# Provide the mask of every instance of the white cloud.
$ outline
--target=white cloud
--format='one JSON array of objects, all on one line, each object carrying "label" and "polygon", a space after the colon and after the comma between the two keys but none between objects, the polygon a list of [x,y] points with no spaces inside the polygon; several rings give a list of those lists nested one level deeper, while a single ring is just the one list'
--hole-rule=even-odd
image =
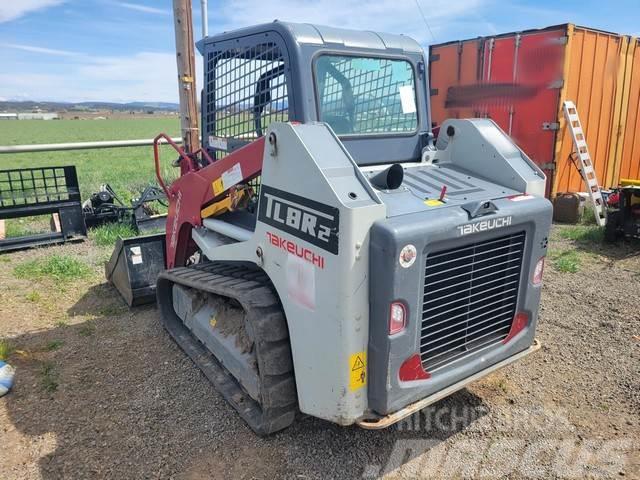
[{"label": "white cloud", "polygon": [[172,11],[168,10],[151,7],[134,3],[124,2],[117,2],[116,4],[121,7],[132,10],[147,13],[165,15],[172,15]]},{"label": "white cloud", "polygon": [[54,49],[30,45],[18,44],[4,43],[0,45],[1,47],[10,48],[29,52],[38,53],[42,53],[50,55],[61,56],[66,56],[71,57],[80,55],[79,53],[65,50]]},{"label": "white cloud", "polygon": [[0,23],[7,22],[21,17],[29,13],[46,8],[55,6],[63,3],[67,0],[0,0]]},{"label": "white cloud", "polygon": [[[28,98],[36,100],[97,101],[177,101],[178,91],[175,54],[171,52],[141,52],[124,56],[92,57],[57,49],[57,55],[65,57],[65,70],[51,68],[54,64],[21,69],[19,74],[9,74],[0,70],[0,96],[11,98]],[[273,8],[273,3],[262,0],[228,0],[216,6],[217,30],[229,30],[262,22],[271,22],[275,14],[286,21],[309,22],[347,28],[408,34],[423,44],[431,43],[433,39],[421,17],[414,0],[380,0],[364,3],[360,0],[281,0],[276,13]],[[487,30],[486,22],[477,17],[490,0],[419,0],[432,31],[439,42],[460,37],[460,31],[468,31],[470,25]],[[112,5],[119,4],[126,8],[159,10],[148,13],[158,13],[166,11],[138,4],[109,0]],[[198,70],[198,92],[202,86],[202,58],[197,54],[196,63]],[[23,50],[36,51],[42,47],[20,44]]]},{"label": "white cloud", "polygon": [[175,55],[171,53],[142,52],[126,57],[82,58],[82,63],[76,62],[69,65],[67,72],[58,74],[48,73],[28,73],[12,74],[0,73],[0,96],[11,98],[26,98],[34,100],[71,101],[111,101],[118,102],[141,101],[177,101],[178,93],[176,62]]}]

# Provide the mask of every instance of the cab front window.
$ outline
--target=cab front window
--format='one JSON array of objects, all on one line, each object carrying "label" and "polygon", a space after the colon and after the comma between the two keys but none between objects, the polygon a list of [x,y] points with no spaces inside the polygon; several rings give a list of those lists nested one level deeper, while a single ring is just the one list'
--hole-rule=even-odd
[{"label": "cab front window", "polygon": [[416,131],[418,126],[414,74],[411,64],[406,60],[329,55],[322,55],[315,60],[315,76],[319,116],[319,120],[328,123],[337,135],[398,134],[404,134]]}]

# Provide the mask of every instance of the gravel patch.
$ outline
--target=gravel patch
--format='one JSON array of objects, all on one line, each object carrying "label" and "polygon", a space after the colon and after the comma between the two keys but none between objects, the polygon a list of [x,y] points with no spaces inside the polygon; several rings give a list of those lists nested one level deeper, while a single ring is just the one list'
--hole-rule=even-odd
[{"label": "gravel patch", "polygon": [[[265,439],[255,436],[162,329],[154,306],[127,310],[111,287],[103,283],[100,262],[106,253],[88,243],[37,250],[0,257],[0,337],[8,337],[17,350],[10,359],[18,371],[14,391],[0,399],[0,479],[119,478],[232,479],[473,478],[640,478],[640,249],[634,244],[611,248],[578,244],[554,237],[553,250],[576,249],[582,261],[578,273],[561,273],[547,263],[538,333],[543,350],[455,394],[402,423],[383,431],[367,431],[354,427],[345,428],[303,415],[291,428]],[[11,273],[17,262],[53,251],[80,256],[95,269],[91,279],[68,286],[61,293],[55,283],[18,280]],[[43,364],[49,365],[58,385],[54,390],[43,388]],[[24,295],[36,289],[39,295],[29,302]],[[57,349],[47,349],[54,341]]]}]

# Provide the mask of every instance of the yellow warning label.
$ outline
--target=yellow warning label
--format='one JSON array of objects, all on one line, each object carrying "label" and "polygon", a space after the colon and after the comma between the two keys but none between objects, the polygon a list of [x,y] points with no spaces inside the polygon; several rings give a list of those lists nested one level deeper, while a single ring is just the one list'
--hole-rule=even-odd
[{"label": "yellow warning label", "polygon": [[431,207],[436,206],[442,205],[445,203],[437,199],[428,199],[424,201],[424,204]]},{"label": "yellow warning label", "polygon": [[215,196],[217,196],[224,192],[224,186],[222,178],[218,178],[212,182],[212,187],[214,195]]},{"label": "yellow warning label", "polygon": [[350,378],[350,390],[354,391],[366,385],[366,352],[362,351],[351,355],[349,360]]}]

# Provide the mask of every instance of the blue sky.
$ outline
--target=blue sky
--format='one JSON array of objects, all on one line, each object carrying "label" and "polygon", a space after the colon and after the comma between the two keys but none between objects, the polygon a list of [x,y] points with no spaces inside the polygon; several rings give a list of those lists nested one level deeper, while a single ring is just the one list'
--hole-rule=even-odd
[{"label": "blue sky", "polygon": [[[68,101],[177,101],[177,92],[171,0],[0,0],[0,99],[22,99]],[[429,24],[429,31],[414,0],[280,0],[209,0],[209,34],[276,19],[409,34],[426,46],[433,43],[540,27],[569,22],[624,34],[640,35],[640,0],[601,1],[523,0],[512,2],[493,0],[417,0]],[[193,0],[196,38],[200,38],[200,1]]]}]

